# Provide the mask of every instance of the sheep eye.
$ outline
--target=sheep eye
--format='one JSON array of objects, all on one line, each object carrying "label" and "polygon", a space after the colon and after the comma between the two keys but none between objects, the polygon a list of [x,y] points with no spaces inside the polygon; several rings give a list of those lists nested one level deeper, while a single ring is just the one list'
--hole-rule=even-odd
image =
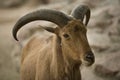
[{"label": "sheep eye", "polygon": [[67,34],[62,35],[66,38],[69,38],[69,35]]}]

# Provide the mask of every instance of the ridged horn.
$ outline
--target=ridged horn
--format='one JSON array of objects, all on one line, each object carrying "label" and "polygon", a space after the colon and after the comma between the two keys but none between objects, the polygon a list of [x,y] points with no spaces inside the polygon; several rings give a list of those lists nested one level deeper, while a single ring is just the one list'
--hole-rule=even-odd
[{"label": "ridged horn", "polygon": [[16,23],[14,27],[12,32],[13,36],[15,39],[16,40],[18,41],[17,37],[17,33],[20,28],[26,24],[33,21],[40,20],[44,20],[52,22],[56,24],[61,27],[65,26],[68,22],[69,20],[70,22],[71,18],[65,14],[61,12],[54,10],[46,9],[42,9],[31,13],[29,13],[19,19]]},{"label": "ridged horn", "polygon": [[72,10],[71,14],[74,18],[79,19],[82,21],[84,20],[84,16],[86,16],[85,25],[87,26],[88,23],[90,18],[90,10],[88,6],[84,5],[80,5],[78,6]]}]

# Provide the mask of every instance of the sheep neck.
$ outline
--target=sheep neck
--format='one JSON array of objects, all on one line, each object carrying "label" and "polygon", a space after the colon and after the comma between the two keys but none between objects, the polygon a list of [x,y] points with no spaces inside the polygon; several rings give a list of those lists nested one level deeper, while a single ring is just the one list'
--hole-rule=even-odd
[{"label": "sheep neck", "polygon": [[52,68],[51,71],[53,73],[54,77],[55,80],[81,80],[81,74],[79,68],[80,65],[73,62],[72,59],[65,57],[65,55],[63,54],[65,54],[62,50],[62,48],[60,44],[61,44],[60,41],[59,37],[56,36],[54,40],[54,51],[55,49],[53,56],[52,65],[56,67],[50,67]]}]

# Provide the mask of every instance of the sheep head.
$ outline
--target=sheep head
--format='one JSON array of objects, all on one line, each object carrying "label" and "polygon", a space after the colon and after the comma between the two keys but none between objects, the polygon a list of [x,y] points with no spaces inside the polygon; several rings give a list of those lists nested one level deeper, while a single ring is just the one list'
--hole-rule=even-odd
[{"label": "sheep head", "polygon": [[[49,27],[44,27],[44,29],[50,32],[54,33],[59,37],[62,50],[65,56],[70,59],[70,58],[75,62],[81,63],[82,61],[86,63],[87,66],[89,66],[93,64],[94,62],[94,55],[92,51],[91,50],[90,46],[89,46],[86,34],[87,30],[86,27],[89,21],[90,15],[90,10],[87,6],[83,5],[80,5],[78,6],[74,9],[73,10],[71,14],[71,16],[69,16],[61,12],[54,10],[44,9],[30,13],[26,15],[19,19],[17,23],[15,25],[13,29],[13,35],[16,40],[18,40],[16,36],[17,33],[20,28],[26,24],[32,21],[39,20],[44,20],[52,22],[58,25],[59,26],[55,28]],[[84,16],[86,16],[86,18],[85,23],[83,23]]]}]

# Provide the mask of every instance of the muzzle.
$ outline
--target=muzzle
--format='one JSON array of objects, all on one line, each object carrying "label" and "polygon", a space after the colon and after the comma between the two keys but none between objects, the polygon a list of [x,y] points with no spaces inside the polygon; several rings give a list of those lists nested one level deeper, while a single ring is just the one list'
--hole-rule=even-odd
[{"label": "muzzle", "polygon": [[94,55],[92,51],[90,51],[86,53],[84,57],[84,59],[86,63],[87,66],[91,66],[95,61],[95,59]]}]

